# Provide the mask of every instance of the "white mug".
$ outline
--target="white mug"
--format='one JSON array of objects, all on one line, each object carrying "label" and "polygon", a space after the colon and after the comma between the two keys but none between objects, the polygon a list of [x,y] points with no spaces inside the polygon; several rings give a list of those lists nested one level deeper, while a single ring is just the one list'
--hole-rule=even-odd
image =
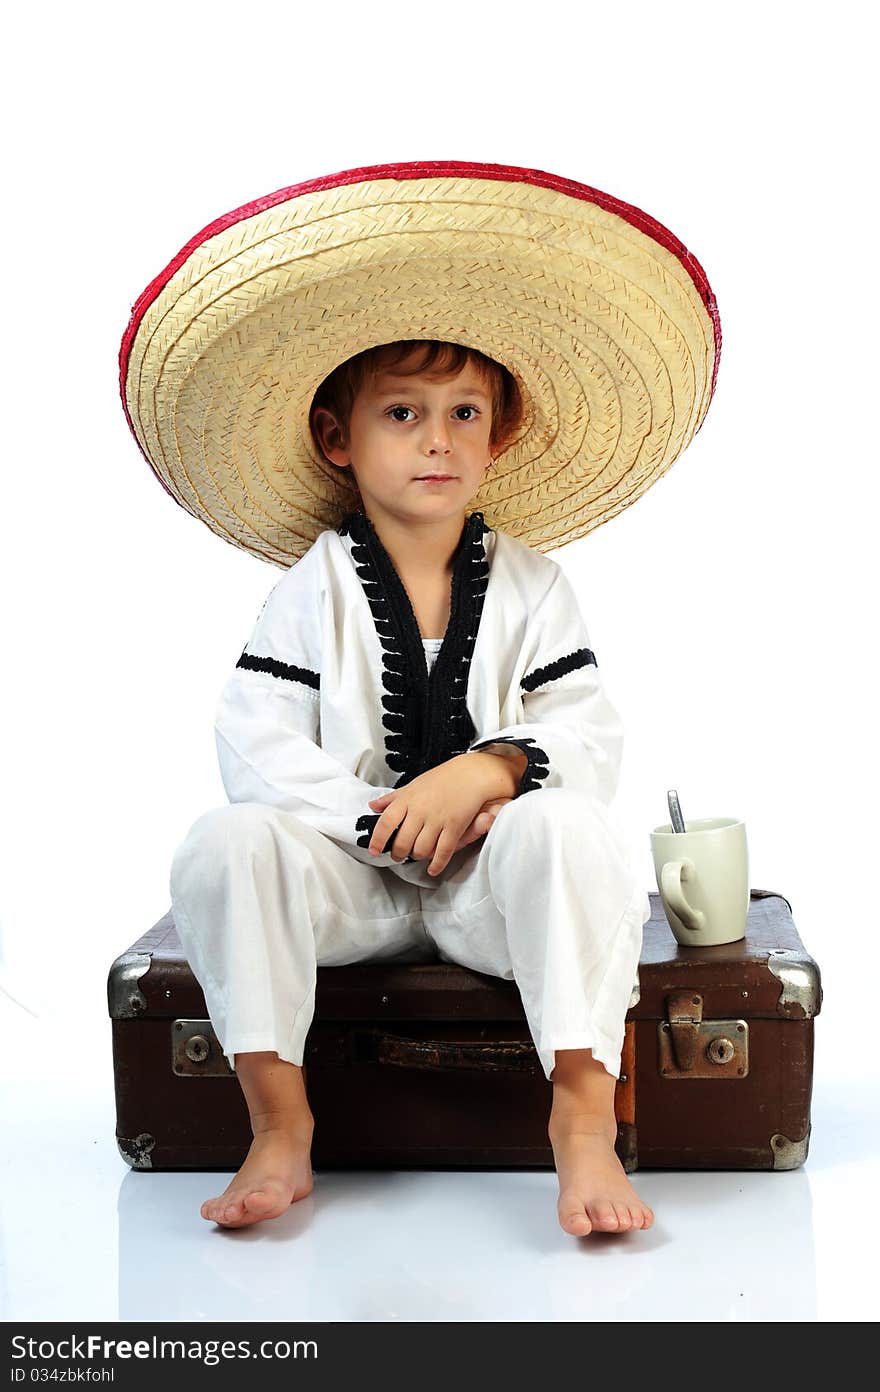
[{"label": "white mug", "polygon": [[732,818],[688,819],[686,832],[676,833],[668,822],[651,831],[652,852],[658,887],[668,922],[677,941],[682,945],[697,946],[729,943],[745,938],[750,892],[745,822]]}]

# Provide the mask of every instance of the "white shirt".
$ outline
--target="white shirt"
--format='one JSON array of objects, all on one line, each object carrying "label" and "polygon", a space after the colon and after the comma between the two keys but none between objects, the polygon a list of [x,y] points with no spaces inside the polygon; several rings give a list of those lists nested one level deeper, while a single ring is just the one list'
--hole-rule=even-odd
[{"label": "white shirt", "polygon": [[428,638],[422,640],[425,651],[426,660],[429,672],[433,667],[440,650],[443,640],[442,638]]},{"label": "white shirt", "polygon": [[283,575],[268,596],[237,664],[222,690],[214,721],[220,772],[230,802],[259,801],[290,810],[367,865],[398,865],[390,856],[393,837],[375,857],[366,850],[378,816],[367,803],[453,756],[500,742],[514,744],[529,756],[516,795],[543,787],[575,788],[610,806],[618,784],[623,738],[622,722],[604,693],[588,634],[569,580],[555,561],[505,533],[487,528],[480,512],[468,514],[454,559],[449,624],[442,640],[422,638],[406,589],[367,515],[348,513],[338,530],[326,530]]}]

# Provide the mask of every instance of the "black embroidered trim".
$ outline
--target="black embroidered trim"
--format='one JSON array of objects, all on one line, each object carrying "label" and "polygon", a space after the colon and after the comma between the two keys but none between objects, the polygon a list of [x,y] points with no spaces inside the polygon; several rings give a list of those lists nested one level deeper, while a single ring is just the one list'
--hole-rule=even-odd
[{"label": "black embroidered trim", "polygon": [[594,654],[589,648],[582,648],[566,655],[522,678],[520,684],[521,689],[531,691],[537,687],[556,680],[569,672],[590,664],[598,666]]},{"label": "black embroidered trim", "polygon": [[[365,847],[369,846],[375,826],[381,814],[364,814],[356,820],[355,829],[365,831],[364,835],[358,838],[357,845]],[[397,832],[400,827],[396,827],[391,833],[384,847],[379,849],[382,854],[388,853],[392,850]],[[407,855],[401,863],[412,863],[415,858]]]},{"label": "black embroidered trim", "polygon": [[471,752],[498,743],[510,743],[516,745],[527,757],[528,762],[522,774],[517,792],[518,795],[540,787],[549,774],[549,761],[547,753],[537,745],[534,737],[517,737],[504,736],[484,741],[474,746]]},{"label": "black embroidered trim", "polygon": [[[394,787],[403,786],[424,771],[467,751],[476,731],[465,703],[470,665],[480,622],[489,572],[483,535],[488,529],[481,511],[468,515],[453,560],[449,623],[438,655],[429,673],[421,636],[408,594],[368,515],[359,511],[346,514],[337,533],[353,537],[351,553],[368,601],[383,651],[382,685],[386,693],[382,698],[386,764],[400,775]],[[367,846],[380,813],[358,817],[356,829],[364,832],[356,844]]]},{"label": "black embroidered trim", "polygon": [[249,670],[269,673],[275,677],[285,680],[296,681],[316,689],[320,688],[320,677],[319,673],[268,657],[261,657],[248,653],[245,649],[235,666]]}]

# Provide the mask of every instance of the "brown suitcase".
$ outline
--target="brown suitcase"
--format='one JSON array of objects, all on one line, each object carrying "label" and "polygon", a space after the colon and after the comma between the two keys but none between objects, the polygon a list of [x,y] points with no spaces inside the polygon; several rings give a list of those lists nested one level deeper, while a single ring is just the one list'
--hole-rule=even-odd
[{"label": "brown suitcase", "polygon": [[[315,1013],[306,1043],[304,1080],[315,1121],[312,1167],[554,1168],[547,1127],[553,1091],[538,1062],[515,983],[439,961],[426,963],[368,963],[318,968]],[[704,948],[677,945],[657,894],[650,894],[652,916],[645,926],[638,985],[628,1009],[621,1075],[615,1091],[619,1155],[625,1168],[791,1169],[805,1162],[809,1145],[814,1017],[822,1005],[819,969],[800,941],[787,899],[777,893],[752,889],[745,940]],[[113,963],[108,979],[117,1111],[117,1142],[123,1158],[135,1169],[238,1169],[252,1139],[244,1097],[213,1033],[200,987],[184,957],[170,912]]]}]

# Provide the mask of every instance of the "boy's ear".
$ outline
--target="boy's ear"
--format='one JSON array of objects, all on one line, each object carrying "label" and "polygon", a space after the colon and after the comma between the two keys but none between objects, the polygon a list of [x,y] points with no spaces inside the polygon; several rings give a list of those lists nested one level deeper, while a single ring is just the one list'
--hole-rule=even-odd
[{"label": "boy's ear", "polygon": [[323,407],[318,407],[314,413],[312,420],[312,426],[322,450],[330,463],[337,463],[330,456],[330,452],[346,448],[346,439],[343,431],[332,412]]}]

